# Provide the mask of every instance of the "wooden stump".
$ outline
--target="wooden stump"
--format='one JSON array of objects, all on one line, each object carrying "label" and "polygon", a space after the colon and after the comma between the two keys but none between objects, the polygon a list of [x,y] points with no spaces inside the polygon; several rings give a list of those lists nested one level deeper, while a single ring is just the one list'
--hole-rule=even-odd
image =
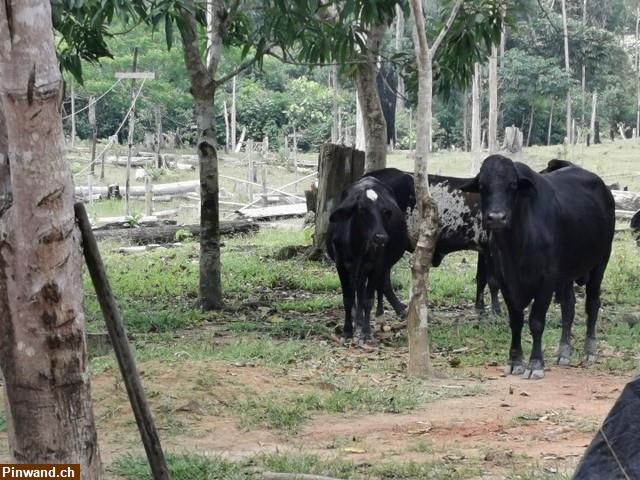
[{"label": "wooden stump", "polygon": [[517,153],[522,151],[523,143],[523,134],[521,130],[514,126],[505,128],[505,135],[503,144],[502,149],[508,151],[512,153]]},{"label": "wooden stump", "polygon": [[308,212],[316,212],[317,204],[318,192],[317,188],[315,184],[311,184],[310,190],[304,190],[306,204]]},{"label": "wooden stump", "polygon": [[340,201],[340,197],[344,188],[363,175],[365,159],[364,152],[346,146],[331,144],[323,144],[320,149],[318,168],[318,185],[314,241],[312,257],[318,257],[320,252],[326,251],[326,236],[330,214]]}]

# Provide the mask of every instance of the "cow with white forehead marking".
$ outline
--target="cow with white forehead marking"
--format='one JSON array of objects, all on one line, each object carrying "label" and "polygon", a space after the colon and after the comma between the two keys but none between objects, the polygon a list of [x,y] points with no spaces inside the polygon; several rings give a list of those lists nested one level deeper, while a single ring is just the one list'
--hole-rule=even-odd
[{"label": "cow with white forehead marking", "polygon": [[405,307],[394,294],[388,281],[388,272],[410,246],[404,212],[400,209],[392,191],[377,179],[370,177],[363,177],[346,188],[343,192],[341,202],[330,216],[330,223],[327,234],[327,253],[335,261],[341,284],[345,316],[343,334],[346,341],[353,337],[353,316],[361,331],[360,341],[365,344],[370,338],[370,315],[375,291],[384,291],[393,307],[401,315]]},{"label": "cow with white forehead marking", "polygon": [[[461,192],[457,188],[470,179],[433,175],[429,175],[430,192],[438,206],[440,230],[433,258],[433,266],[439,266],[445,256],[449,253],[462,250],[478,250],[478,259],[476,279],[476,296],[475,307],[480,312],[484,311],[484,291],[488,282],[490,288],[493,313],[499,314],[498,286],[491,267],[487,238],[482,228],[480,212],[479,194]],[[391,189],[401,210],[408,212],[413,210],[416,204],[413,175],[394,168],[386,168],[368,173],[364,177],[374,177]],[[378,296],[377,314],[383,314],[382,296]],[[409,215],[408,230],[412,232],[412,221],[417,221],[415,215]]]}]

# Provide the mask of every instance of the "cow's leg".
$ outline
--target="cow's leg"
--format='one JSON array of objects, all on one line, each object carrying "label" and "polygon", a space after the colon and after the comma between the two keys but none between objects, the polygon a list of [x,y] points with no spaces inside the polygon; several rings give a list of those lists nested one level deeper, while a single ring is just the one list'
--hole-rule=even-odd
[{"label": "cow's leg", "polygon": [[606,263],[591,271],[586,286],[586,301],[585,308],[587,316],[587,326],[583,357],[583,362],[590,363],[596,362],[597,354],[597,345],[595,331],[595,327],[601,302],[600,301],[600,290],[601,284],[606,267]]},{"label": "cow's leg", "polygon": [[345,267],[339,263],[337,263],[337,268],[341,285],[345,315],[343,330],[343,339],[348,340],[353,337],[353,319],[355,303],[355,292],[354,290],[351,276]]},{"label": "cow's leg", "polygon": [[560,285],[556,293],[556,299],[560,302],[562,322],[562,331],[558,351],[556,357],[556,364],[566,366],[570,364],[571,348],[571,331],[575,313],[575,296],[573,288],[573,282],[569,282],[565,285]]},{"label": "cow's leg", "polygon": [[384,312],[383,291],[384,293],[384,283],[380,281],[376,289],[377,297],[376,316],[381,316]]},{"label": "cow's leg", "polygon": [[390,276],[390,269],[385,271],[384,282],[384,292],[387,299],[398,316],[403,316],[406,310],[406,305],[401,302],[396,295],[393,289]]},{"label": "cow's leg", "polygon": [[521,345],[521,337],[524,320],[523,310],[514,308],[507,303],[511,333],[511,343],[508,360],[504,370],[505,374],[510,374],[519,375],[524,372],[522,346]]},{"label": "cow's leg", "polygon": [[498,294],[499,290],[499,283],[495,272],[495,268],[492,257],[489,253],[484,255],[486,273],[486,277],[490,292],[491,298],[492,313],[496,315],[501,315],[501,310],[499,298]]},{"label": "cow's leg", "polygon": [[532,349],[530,359],[528,365],[523,374],[523,378],[528,379],[539,379],[544,378],[544,361],[542,351],[542,337],[545,325],[545,317],[554,294],[554,287],[543,287],[535,297],[531,310],[529,318],[529,325],[533,341]]},{"label": "cow's leg", "polygon": [[487,266],[485,258],[485,254],[479,252],[477,260],[476,281],[476,292],[475,307],[476,311],[480,314],[484,313],[485,309],[484,296],[484,291],[487,284]]},{"label": "cow's leg", "polygon": [[377,284],[374,280],[375,276],[371,276],[368,280],[365,287],[362,290],[362,308],[360,309],[361,321],[361,326],[360,343],[363,344],[367,343],[371,338],[370,315],[373,304]]}]

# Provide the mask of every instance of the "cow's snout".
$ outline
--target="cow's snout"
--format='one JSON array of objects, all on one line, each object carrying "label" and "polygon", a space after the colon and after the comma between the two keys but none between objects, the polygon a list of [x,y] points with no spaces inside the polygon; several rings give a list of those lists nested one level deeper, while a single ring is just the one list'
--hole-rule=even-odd
[{"label": "cow's snout", "polygon": [[385,246],[388,241],[388,235],[384,233],[377,233],[373,235],[373,243],[377,246]]},{"label": "cow's snout", "polygon": [[489,229],[497,229],[504,228],[507,224],[507,216],[505,212],[497,211],[495,212],[488,212],[485,217],[486,221],[486,224]]}]

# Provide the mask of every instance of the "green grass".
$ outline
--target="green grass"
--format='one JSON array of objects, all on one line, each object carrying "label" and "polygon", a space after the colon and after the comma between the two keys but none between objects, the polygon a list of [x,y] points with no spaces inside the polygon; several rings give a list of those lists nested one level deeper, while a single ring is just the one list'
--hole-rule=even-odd
[{"label": "green grass", "polygon": [[[261,478],[261,472],[268,471],[282,473],[304,473],[356,480],[421,480],[425,479],[436,480],[453,480],[477,477],[484,471],[478,464],[467,460],[452,462],[437,460],[422,462],[391,463],[387,462],[374,465],[357,463],[342,457],[323,459],[316,454],[290,453],[262,454],[243,460],[233,461],[220,457],[195,454],[172,454],[167,457],[171,478],[175,480],[257,480]],[[145,457],[128,455],[117,459],[110,471],[122,478],[139,480],[151,478]]]}]

